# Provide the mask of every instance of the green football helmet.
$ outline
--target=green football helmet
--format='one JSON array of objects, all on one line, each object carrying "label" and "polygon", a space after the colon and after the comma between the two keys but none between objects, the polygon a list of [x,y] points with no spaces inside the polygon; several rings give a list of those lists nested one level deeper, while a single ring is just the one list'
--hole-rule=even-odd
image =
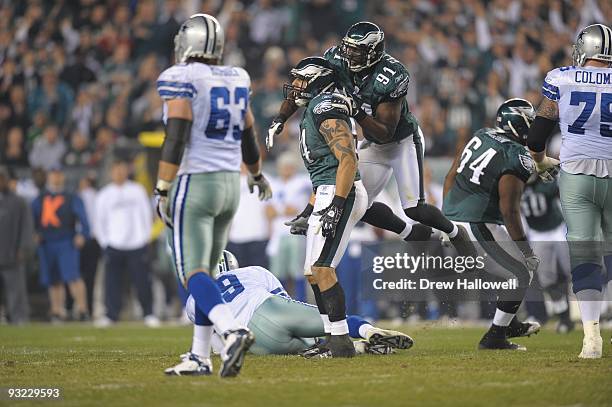
[{"label": "green football helmet", "polygon": [[518,98],[514,98],[505,101],[498,109],[496,116],[496,126],[504,132],[509,137],[523,145],[526,145],[529,129],[535,117],[536,113],[534,108],[531,103],[524,99]]},{"label": "green football helmet", "polygon": [[342,40],[340,48],[340,54],[347,62],[349,70],[353,72],[358,72],[368,68],[376,64],[383,56],[385,50],[384,39],[384,33],[376,24],[369,22],[359,22],[350,27]]},{"label": "green football helmet", "polygon": [[285,99],[292,100],[298,106],[302,107],[307,105],[311,99],[320,93],[332,89],[335,83],[335,77],[333,69],[329,62],[325,59],[321,57],[308,57],[303,59],[291,70],[290,75],[291,83],[286,83],[283,87],[283,91]]}]

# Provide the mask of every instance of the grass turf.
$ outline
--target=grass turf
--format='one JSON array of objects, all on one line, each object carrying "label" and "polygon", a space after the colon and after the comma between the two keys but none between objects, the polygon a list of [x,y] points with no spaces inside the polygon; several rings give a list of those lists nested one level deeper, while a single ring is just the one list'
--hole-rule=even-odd
[{"label": "grass turf", "polygon": [[[249,356],[239,378],[223,380],[217,377],[165,377],[162,370],[178,362],[177,356],[189,347],[191,332],[187,327],[168,327],[154,330],[134,325],[121,325],[104,331],[83,325],[50,326],[33,325],[25,327],[0,327],[0,387],[62,387],[63,401],[45,401],[50,405],[213,406],[374,406],[443,406],[450,405],[473,406],[612,406],[612,355],[609,331],[604,333],[604,357],[599,360],[584,361],[577,358],[581,343],[581,332],[559,335],[547,330],[536,336],[516,340],[529,348],[527,352],[476,351],[475,347],[484,329],[464,328],[449,329],[428,325],[405,328],[415,338],[415,347],[389,356],[363,356],[350,360],[305,360],[295,356]],[[0,405],[40,405],[40,401],[9,401],[0,399]],[[215,367],[218,371],[219,362],[216,358]]]}]

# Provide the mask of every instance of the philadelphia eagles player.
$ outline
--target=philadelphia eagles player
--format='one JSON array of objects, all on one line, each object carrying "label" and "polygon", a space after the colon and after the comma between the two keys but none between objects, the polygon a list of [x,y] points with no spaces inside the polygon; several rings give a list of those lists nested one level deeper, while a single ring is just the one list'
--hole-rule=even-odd
[{"label": "philadelphia eagles player", "polygon": [[[566,333],[574,329],[574,324],[570,317],[568,297],[569,257],[566,245],[559,243],[565,240],[566,228],[559,203],[559,191],[557,182],[545,182],[535,174],[527,181],[521,201],[521,211],[526,220],[528,228],[528,239],[532,244],[534,251],[541,261],[537,274],[540,287],[550,296],[553,314],[558,317],[557,332]],[[527,311],[529,312],[529,302],[527,302]]]},{"label": "philadelphia eagles player", "polygon": [[261,173],[261,163],[249,103],[250,77],[243,69],[220,65],[224,42],[223,30],[214,17],[204,14],[195,14],[182,24],[175,38],[175,50],[176,64],[162,72],[157,82],[158,93],[164,101],[163,117],[166,135],[162,146],[155,192],[158,202],[158,213],[169,227],[169,239],[178,279],[194,298],[197,306],[195,329],[203,332],[209,342],[214,328],[223,334],[225,346],[221,354],[223,364],[220,371],[222,377],[238,375],[242,365],[244,355],[254,340],[253,335],[247,328],[241,327],[222,298],[220,290],[209,275],[211,268],[215,267],[227,242],[228,229],[239,201],[239,175],[241,159],[249,169],[249,187],[258,186],[260,199],[271,197],[270,187]]},{"label": "philadelphia eagles player", "polygon": [[[278,279],[266,269],[256,266],[240,267],[232,252],[224,251],[218,270],[216,280],[226,302],[239,322],[253,331],[257,340],[249,350],[256,354],[301,354],[305,356],[319,356],[326,345],[315,344],[315,338],[325,336],[324,327],[316,306],[299,302],[290,298]],[[373,326],[362,318],[357,316],[348,316],[349,336],[360,340],[353,342],[357,353],[384,354],[392,353],[394,349],[408,349],[413,345],[413,341],[409,336],[399,332],[381,329]],[[181,363],[165,371],[168,375],[206,375],[211,373],[206,367],[211,363],[198,356],[202,342],[200,338],[194,337],[191,350],[181,357]],[[187,300],[185,307],[186,312],[191,321],[195,320],[195,304],[191,295]],[[215,334],[212,344],[215,350],[219,349],[221,341],[219,336]]]},{"label": "philadelphia eagles player", "polygon": [[[386,207],[372,202],[387,184],[392,174],[396,179],[400,200],[405,213],[410,218],[427,226],[427,233],[433,227],[447,233],[457,248],[464,253],[473,249],[466,231],[445,218],[439,209],[425,202],[423,182],[423,135],[416,119],[409,110],[405,97],[408,90],[410,75],[403,64],[385,52],[384,33],[377,25],[370,22],[359,22],[349,28],[339,47],[332,47],[325,53],[325,57],[333,67],[340,84],[353,100],[352,116],[362,128],[366,140],[359,145],[359,167],[364,186],[368,194],[368,210],[363,219],[366,223],[404,235],[409,228],[402,220],[396,217]],[[282,128],[282,124],[296,107],[286,102],[270,128],[269,141]]]},{"label": "philadelphia eagles player", "polygon": [[519,323],[515,316],[540,261],[527,242],[521,219],[520,202],[525,183],[535,171],[534,163],[524,146],[529,128],[535,114],[533,107],[528,101],[521,99],[509,99],[499,107],[496,117],[496,128],[485,128],[476,132],[466,145],[461,155],[456,157],[445,179],[443,208],[445,215],[455,223],[463,226],[469,231],[471,238],[479,243],[492,263],[487,266],[487,271],[491,271],[498,265],[502,277],[517,279],[517,289],[499,291],[497,307],[491,327],[478,344],[480,349],[526,350],[523,346],[510,342],[508,338],[518,336],[528,336],[538,331],[540,327],[538,323]]},{"label": "philadelphia eagles player", "polygon": [[[585,28],[578,34],[574,47],[573,57],[575,66],[558,68],[549,72],[544,80],[542,88],[543,99],[538,109],[536,118],[529,134],[528,145],[536,164],[538,172],[545,177],[559,165],[559,161],[547,156],[545,152],[546,142],[555,126],[559,124],[562,136],[560,159],[561,174],[559,183],[561,204],[568,230],[567,234],[570,250],[573,289],[579,303],[584,333],[583,346],[579,358],[602,358],[602,341],[599,324],[603,286],[612,279],[612,157],[612,28],[602,24],[594,24]],[[602,270],[602,256],[607,270],[607,277]]]}]

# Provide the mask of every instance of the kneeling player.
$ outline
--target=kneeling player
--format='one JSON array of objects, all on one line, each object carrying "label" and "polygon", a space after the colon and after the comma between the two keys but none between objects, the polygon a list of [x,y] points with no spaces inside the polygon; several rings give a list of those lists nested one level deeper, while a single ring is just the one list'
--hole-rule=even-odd
[{"label": "kneeling player", "polygon": [[517,278],[518,286],[515,290],[506,290],[499,293],[496,312],[492,325],[479,344],[480,349],[499,349],[526,350],[523,346],[509,342],[508,337],[527,336],[539,331],[540,326],[536,323],[519,323],[515,316],[539,262],[527,241],[521,220],[520,209],[521,197],[525,183],[535,171],[534,161],[524,147],[530,125],[535,115],[533,107],[528,101],[521,99],[510,99],[503,103],[497,111],[496,127],[478,130],[466,145],[460,157],[456,158],[445,179],[443,208],[445,215],[455,223],[465,227],[473,240],[478,242],[488,256],[503,269],[504,278]]},{"label": "kneeling player", "polygon": [[[219,274],[216,281],[236,319],[244,326],[248,326],[255,334],[256,339],[250,351],[257,354],[294,354],[303,353],[307,350],[312,354],[325,352],[325,346],[315,343],[314,338],[325,336],[325,329],[316,306],[299,302],[289,298],[279,280],[266,269],[256,266],[239,268],[238,263],[231,252],[224,251],[223,258],[219,266]],[[380,329],[371,325],[361,317],[350,315],[347,319],[351,338],[362,339],[354,343],[355,348],[367,353],[383,354],[390,353],[392,349],[408,349],[413,345],[413,341],[409,336],[399,332]],[[191,350],[182,357],[182,363],[165,371],[170,375],[199,375],[210,374],[210,348],[211,344],[199,337],[196,328]],[[186,305],[186,311],[191,321],[195,323],[195,301],[189,296]],[[213,349],[220,350],[222,343],[219,336],[214,335],[212,343]]]}]

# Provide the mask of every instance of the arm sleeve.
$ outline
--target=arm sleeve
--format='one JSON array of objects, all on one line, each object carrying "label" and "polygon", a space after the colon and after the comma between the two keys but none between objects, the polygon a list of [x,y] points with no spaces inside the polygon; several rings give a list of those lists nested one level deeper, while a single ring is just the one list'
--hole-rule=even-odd
[{"label": "arm sleeve", "polygon": [[90,231],[89,224],[85,210],[83,202],[77,195],[72,195],[72,207],[73,211],[78,218],[81,228],[81,233],[87,240],[90,236]]}]

